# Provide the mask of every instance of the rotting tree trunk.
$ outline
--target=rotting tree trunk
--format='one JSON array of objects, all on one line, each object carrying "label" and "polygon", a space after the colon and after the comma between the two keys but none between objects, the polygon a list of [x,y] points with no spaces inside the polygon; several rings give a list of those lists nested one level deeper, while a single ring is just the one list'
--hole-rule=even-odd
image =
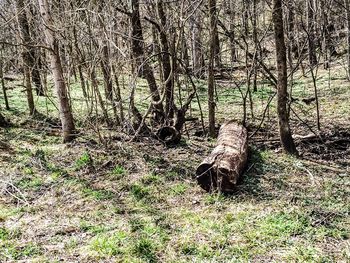
[{"label": "rotting tree trunk", "polygon": [[228,193],[233,191],[237,183],[240,176],[245,168],[248,155],[248,141],[246,128],[232,121],[229,121],[221,126],[218,139],[217,145],[212,152],[198,167],[196,171],[196,175],[198,183],[201,187],[207,191],[219,190],[221,192]]},{"label": "rotting tree trunk", "polygon": [[290,129],[288,112],[286,107],[288,99],[287,98],[287,72],[286,51],[286,47],[284,37],[283,18],[282,5],[281,0],[274,0],[273,19],[275,36],[276,54],[276,59],[278,75],[277,86],[277,110],[279,122],[279,128],[280,138],[284,151],[290,154],[297,155],[298,153],[295,146],[292,136],[291,129]]},{"label": "rotting tree trunk", "polygon": [[43,19],[44,29],[46,40],[50,48],[50,55],[51,69],[53,74],[53,78],[58,98],[59,110],[62,127],[63,142],[69,142],[73,140],[75,136],[75,129],[73,117],[69,103],[66,84],[64,78],[60,55],[59,50],[59,45],[58,41],[55,37],[55,32],[51,29],[54,28],[51,15],[49,6],[47,0],[38,0],[40,8],[40,12]]}]

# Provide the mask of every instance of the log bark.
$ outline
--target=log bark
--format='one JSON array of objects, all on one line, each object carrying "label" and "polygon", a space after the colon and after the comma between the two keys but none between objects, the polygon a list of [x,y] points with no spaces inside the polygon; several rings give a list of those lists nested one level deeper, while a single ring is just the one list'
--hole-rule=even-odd
[{"label": "log bark", "polygon": [[221,192],[228,193],[233,191],[246,165],[248,153],[247,132],[246,128],[232,121],[229,121],[221,126],[219,133],[218,141],[217,145],[212,152],[198,167],[196,171],[196,177],[199,185],[207,191],[219,190]]}]

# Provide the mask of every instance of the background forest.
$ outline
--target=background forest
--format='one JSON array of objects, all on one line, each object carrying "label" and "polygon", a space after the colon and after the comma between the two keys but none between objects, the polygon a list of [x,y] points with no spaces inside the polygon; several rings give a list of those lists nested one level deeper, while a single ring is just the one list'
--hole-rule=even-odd
[{"label": "background forest", "polygon": [[[350,0],[170,0],[77,1],[37,0],[0,0],[0,238],[0,262],[313,262],[349,262],[350,200]],[[230,119],[247,128],[249,147],[248,164],[234,192],[229,195],[214,191],[207,193],[196,184],[196,168],[215,146],[220,126]]]}]

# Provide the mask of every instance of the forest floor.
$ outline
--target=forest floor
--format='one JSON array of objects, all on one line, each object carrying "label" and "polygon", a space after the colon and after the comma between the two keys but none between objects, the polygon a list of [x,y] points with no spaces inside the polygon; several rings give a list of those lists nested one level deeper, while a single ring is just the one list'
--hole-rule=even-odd
[{"label": "forest floor", "polygon": [[[14,86],[9,92],[11,105],[15,110],[4,112],[14,125],[0,132],[0,262],[350,262],[350,142],[350,91],[349,82],[333,73],[330,86],[326,72],[318,78],[320,94],[322,137],[310,140],[297,140],[298,148],[303,157],[298,159],[281,154],[279,146],[273,106],[267,117],[267,123],[250,141],[250,154],[248,167],[234,194],[228,195],[205,193],[197,184],[194,176],[196,167],[215,145],[215,140],[193,135],[200,124],[193,127],[177,146],[169,147],[151,139],[144,138],[137,142],[130,142],[122,135],[113,131],[102,131],[104,138],[101,144],[95,130],[86,129],[76,141],[66,145],[62,144],[58,128],[48,123],[26,117],[25,94],[22,87]],[[305,135],[309,133],[305,124],[315,127],[313,106],[302,105],[301,99],[311,96],[313,92],[310,79],[296,80],[295,94],[298,99],[294,108],[303,122],[292,115],[292,125],[296,134]],[[218,87],[218,122],[222,123],[226,118],[240,118],[241,110],[240,96],[237,90],[222,83]],[[253,94],[255,111],[259,113],[250,128],[251,132],[258,126],[271,89],[259,87],[259,91]],[[36,98],[39,112],[45,113],[48,108],[41,98]],[[202,89],[203,107],[206,113],[205,93]],[[194,106],[192,114],[197,117],[198,111]]]}]

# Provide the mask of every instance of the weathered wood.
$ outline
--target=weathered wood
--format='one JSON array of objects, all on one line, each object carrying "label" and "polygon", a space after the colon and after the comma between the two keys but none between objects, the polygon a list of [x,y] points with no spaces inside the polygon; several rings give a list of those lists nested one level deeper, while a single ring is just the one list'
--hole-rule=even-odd
[{"label": "weathered wood", "polygon": [[239,177],[242,173],[246,165],[248,153],[247,134],[246,128],[232,121],[229,121],[221,126],[219,133],[217,145],[212,152],[198,167],[196,173],[198,184],[207,191],[218,190],[222,192],[232,192],[237,183]]}]

